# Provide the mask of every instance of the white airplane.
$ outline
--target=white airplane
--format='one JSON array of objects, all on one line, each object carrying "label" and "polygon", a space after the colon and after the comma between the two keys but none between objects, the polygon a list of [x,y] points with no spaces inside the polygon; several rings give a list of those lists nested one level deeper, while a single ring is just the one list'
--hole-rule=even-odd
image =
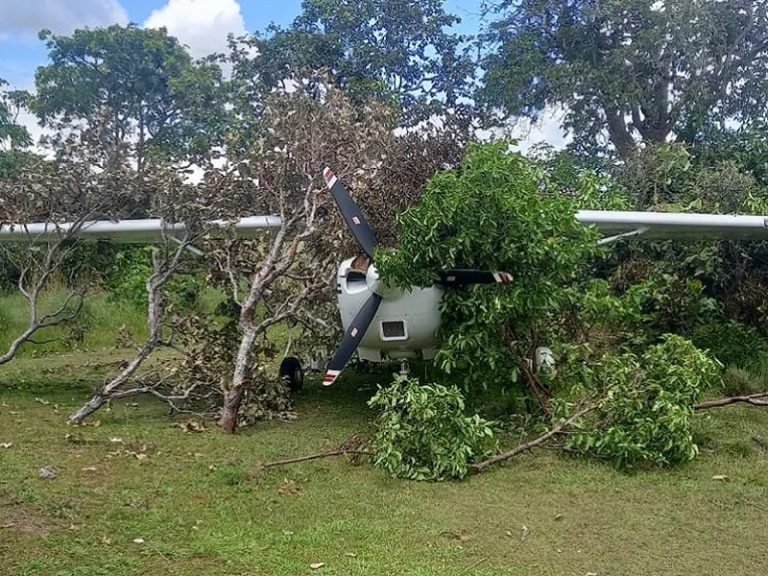
[{"label": "white airplane", "polygon": [[[415,287],[408,291],[386,287],[380,279],[373,258],[377,243],[370,226],[342,183],[328,167],[323,173],[327,186],[345,221],[364,254],[344,260],[339,266],[336,278],[339,310],[345,334],[328,364],[323,384],[331,386],[356,350],[360,359],[376,362],[414,358],[432,359],[437,345],[435,336],[440,324],[440,301],[445,290],[472,284],[508,283],[513,279],[509,272],[454,269],[443,271],[431,287]],[[577,221],[586,226],[595,226],[604,236],[598,243],[606,244],[627,238],[663,239],[737,239],[768,240],[768,216],[584,210],[576,212]],[[124,243],[156,243],[184,229],[184,224],[167,224],[158,219],[86,222],[74,236],[87,241],[105,240]],[[58,240],[73,224],[0,224],[0,242],[36,242]],[[232,225],[239,236],[254,237],[264,230],[279,227],[282,221],[277,216],[252,216],[234,222],[216,221],[209,224],[220,227]],[[280,374],[288,379],[292,388],[301,388],[304,370],[295,358],[287,358],[280,367]]]}]

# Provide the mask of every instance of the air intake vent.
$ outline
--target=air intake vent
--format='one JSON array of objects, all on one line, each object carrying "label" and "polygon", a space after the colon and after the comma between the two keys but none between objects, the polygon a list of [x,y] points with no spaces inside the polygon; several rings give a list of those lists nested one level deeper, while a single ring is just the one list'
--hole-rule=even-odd
[{"label": "air intake vent", "polygon": [[387,321],[385,322],[381,322],[381,326],[382,338],[385,340],[404,340],[408,338],[404,321]]}]

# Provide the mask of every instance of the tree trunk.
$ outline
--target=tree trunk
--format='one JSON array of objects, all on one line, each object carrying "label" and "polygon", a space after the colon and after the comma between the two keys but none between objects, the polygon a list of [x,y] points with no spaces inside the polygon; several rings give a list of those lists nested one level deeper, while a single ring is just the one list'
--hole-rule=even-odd
[{"label": "tree trunk", "polygon": [[252,325],[244,331],[236,360],[233,376],[230,385],[224,389],[224,396],[222,410],[218,423],[225,431],[232,434],[236,432],[238,421],[238,413],[242,400],[244,390],[250,378],[250,368],[253,358],[253,347],[256,336],[256,331]]},{"label": "tree trunk", "polygon": [[620,158],[625,160],[631,156],[636,151],[636,144],[626,124],[623,111],[613,106],[606,105],[604,111],[606,115],[607,126],[611,142],[613,143]]}]

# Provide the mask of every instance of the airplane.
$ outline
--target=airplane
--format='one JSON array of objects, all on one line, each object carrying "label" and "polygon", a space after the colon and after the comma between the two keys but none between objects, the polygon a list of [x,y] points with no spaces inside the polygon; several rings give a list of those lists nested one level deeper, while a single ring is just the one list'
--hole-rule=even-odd
[{"label": "airplane", "polygon": [[[356,352],[360,359],[377,363],[415,358],[432,359],[436,351],[436,332],[440,325],[440,302],[445,291],[473,284],[505,284],[514,280],[510,272],[466,269],[449,269],[442,272],[431,287],[414,286],[407,290],[388,287],[380,279],[374,260],[377,241],[362,212],[345,187],[329,167],[323,173],[325,182],[346,224],[362,251],[361,255],[350,257],[340,263],[336,276],[337,299],[344,335],[327,364],[323,384],[328,387],[335,382],[344,367]],[[582,225],[595,227],[604,236],[597,243],[608,244],[624,239],[739,239],[768,240],[768,216],[595,210],[576,211],[576,219]],[[86,241],[110,241],[124,243],[158,243],[184,230],[184,223],[166,223],[160,219],[93,221],[84,223],[74,236]],[[26,224],[0,224],[0,242],[33,242],[57,240],[72,227],[71,223],[30,223]],[[235,222],[215,221],[208,223],[214,227],[232,226],[239,236],[252,238],[267,229],[280,227],[282,219],[273,215],[243,217]],[[287,381],[292,390],[300,390],[303,385],[304,367],[296,358],[288,357],[280,365],[280,376]],[[536,350],[536,367],[553,361],[550,352],[543,347]],[[307,368],[320,371],[322,362],[314,358]]]}]

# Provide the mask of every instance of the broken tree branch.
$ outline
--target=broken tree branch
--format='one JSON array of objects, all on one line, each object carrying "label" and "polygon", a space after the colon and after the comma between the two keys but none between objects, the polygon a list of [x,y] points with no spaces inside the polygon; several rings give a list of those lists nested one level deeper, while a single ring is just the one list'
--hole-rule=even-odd
[{"label": "broken tree branch", "polygon": [[754,394],[728,397],[705,401],[700,403],[694,404],[694,410],[700,410],[740,403],[744,403],[756,406],[768,406],[768,391]]},{"label": "broken tree branch", "polygon": [[261,467],[265,469],[277,467],[290,464],[304,462],[319,459],[347,455],[362,455],[373,456],[375,453],[366,450],[348,449],[342,449],[344,448],[298,457],[264,463]]},{"label": "broken tree branch", "polygon": [[599,404],[590,404],[578,410],[565,420],[542,435],[534,439],[519,445],[512,449],[498,454],[483,461],[474,464],[470,466],[471,473],[479,473],[484,471],[491,466],[505,461],[523,452],[527,451],[544,443],[556,435],[562,432],[581,417],[597,408]]}]

